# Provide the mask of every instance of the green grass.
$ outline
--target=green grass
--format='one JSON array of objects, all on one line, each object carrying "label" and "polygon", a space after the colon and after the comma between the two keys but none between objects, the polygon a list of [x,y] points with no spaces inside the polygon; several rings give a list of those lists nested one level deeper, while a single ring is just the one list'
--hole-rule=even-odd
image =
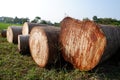
[{"label": "green grass", "polygon": [[14,25],[18,26],[22,26],[18,24],[16,24],[4,23],[0,22],[0,30],[3,29],[7,29],[8,26],[16,26]]},{"label": "green grass", "polygon": [[7,38],[4,38],[0,37],[0,80],[120,80],[120,65],[116,65],[106,64],[106,63],[97,67],[93,70],[87,72],[81,71],[80,71],[77,69],[69,69],[66,67],[65,66],[61,68],[56,68],[55,66],[51,67],[48,69],[44,68],[40,68],[33,60],[31,56],[23,55],[22,55],[18,52],[17,45],[8,43],[6,39]]},{"label": "green grass", "polygon": [[120,66],[110,65],[106,65],[97,67],[96,69],[88,72],[82,72],[77,69],[69,69],[69,71],[66,67],[60,68],[55,68],[54,66],[49,69],[41,68],[34,62],[31,56],[27,56],[23,55],[20,54],[17,49],[17,45],[8,43],[6,39],[7,38],[4,38],[0,37],[0,80],[89,80],[110,80],[114,79],[116,80],[120,79]]}]

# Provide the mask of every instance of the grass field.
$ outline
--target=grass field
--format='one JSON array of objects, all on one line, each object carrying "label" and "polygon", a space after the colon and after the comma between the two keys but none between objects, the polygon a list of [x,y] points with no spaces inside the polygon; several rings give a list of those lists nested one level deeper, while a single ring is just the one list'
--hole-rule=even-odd
[{"label": "grass field", "polygon": [[[18,52],[17,45],[8,43],[6,39],[7,38],[2,38],[0,35],[0,80],[120,80],[120,66],[119,62],[107,62],[99,66],[98,66],[93,70],[87,72],[81,71],[78,70],[73,68],[69,69],[66,67],[65,66],[56,68],[54,65],[48,69],[44,68],[40,68],[33,60],[31,56],[26,55],[22,55],[19,53]],[[7,28],[8,24],[5,24],[4,27],[1,27],[0,25],[0,29]]]},{"label": "grass field", "polygon": [[4,23],[0,22],[0,30],[3,29],[7,29],[8,26],[22,26],[20,24],[16,24]]}]

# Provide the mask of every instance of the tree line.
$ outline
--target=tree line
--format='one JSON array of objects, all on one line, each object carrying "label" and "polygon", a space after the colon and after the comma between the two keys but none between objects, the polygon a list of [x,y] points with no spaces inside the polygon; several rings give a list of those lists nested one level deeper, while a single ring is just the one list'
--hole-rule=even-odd
[{"label": "tree line", "polygon": [[0,22],[9,23],[19,24],[23,24],[25,22],[29,22],[30,19],[28,18],[22,18],[14,17],[16,18],[8,17],[0,17]]},{"label": "tree line", "polygon": [[[33,20],[29,21],[31,20],[28,18],[19,18],[16,16],[15,18],[9,17],[0,17],[0,22],[10,23],[19,24],[23,24],[25,22],[31,22],[35,23],[46,24],[54,26],[60,26],[60,22],[56,22],[52,23],[51,21],[44,20],[40,18],[42,17],[36,16]],[[92,20],[97,23],[100,24],[107,25],[111,25],[120,26],[120,20],[109,18],[98,18],[97,16],[93,16]],[[88,18],[83,18],[83,20],[91,20]]]},{"label": "tree line", "polygon": [[109,18],[98,18],[97,16],[93,16],[93,21],[99,24],[110,25],[120,26],[120,20]]},{"label": "tree line", "polygon": [[37,16],[32,20],[31,19],[31,22],[29,18],[19,18],[16,16],[15,18],[9,17],[0,17],[0,22],[10,23],[19,24],[23,24],[25,22],[30,22],[35,23],[46,24],[54,26],[59,26],[59,23],[57,22],[51,23],[53,22],[41,19],[41,17]]}]

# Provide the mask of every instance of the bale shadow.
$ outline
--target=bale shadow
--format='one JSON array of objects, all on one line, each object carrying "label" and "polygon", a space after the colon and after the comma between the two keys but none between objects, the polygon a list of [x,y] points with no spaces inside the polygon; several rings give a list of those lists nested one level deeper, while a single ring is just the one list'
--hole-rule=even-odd
[{"label": "bale shadow", "polygon": [[64,69],[65,70],[69,72],[70,71],[74,69],[73,65],[70,63],[65,61],[61,54],[60,54],[58,58],[55,59],[57,59],[54,63],[48,64],[47,64],[45,68],[49,70],[54,69],[56,69],[56,71],[60,71]]},{"label": "bale shadow", "polygon": [[98,75],[99,77],[106,78],[111,80],[115,79],[116,80],[120,80],[120,51],[117,51],[117,54],[115,54],[110,58],[104,62],[100,64],[97,65],[99,66],[97,66],[92,70],[88,72],[93,73],[99,74]]}]

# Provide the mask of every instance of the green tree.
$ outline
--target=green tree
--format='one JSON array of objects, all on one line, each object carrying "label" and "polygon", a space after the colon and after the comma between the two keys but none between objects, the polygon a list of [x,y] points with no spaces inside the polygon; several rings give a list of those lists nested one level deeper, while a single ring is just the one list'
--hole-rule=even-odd
[{"label": "green tree", "polygon": [[36,16],[34,20],[30,21],[34,23],[39,23],[41,19],[41,17],[37,16]]},{"label": "green tree", "polygon": [[98,20],[97,16],[93,16],[93,21],[95,22],[99,21]]},{"label": "green tree", "polygon": [[19,18],[16,16],[14,19],[14,23],[19,23]]},{"label": "green tree", "polygon": [[22,24],[25,22],[29,22],[31,20],[28,18],[21,18],[22,22]]},{"label": "green tree", "polygon": [[59,27],[60,25],[61,24],[56,22],[55,21],[54,26]]},{"label": "green tree", "polygon": [[109,18],[97,18],[97,16],[93,16],[93,21],[99,24],[109,25],[113,25],[120,26],[120,20]]},{"label": "green tree", "polygon": [[47,21],[43,20],[42,19],[40,23],[43,24],[47,24]]},{"label": "green tree", "polygon": [[36,16],[35,19],[40,20],[41,18],[42,17]]}]

